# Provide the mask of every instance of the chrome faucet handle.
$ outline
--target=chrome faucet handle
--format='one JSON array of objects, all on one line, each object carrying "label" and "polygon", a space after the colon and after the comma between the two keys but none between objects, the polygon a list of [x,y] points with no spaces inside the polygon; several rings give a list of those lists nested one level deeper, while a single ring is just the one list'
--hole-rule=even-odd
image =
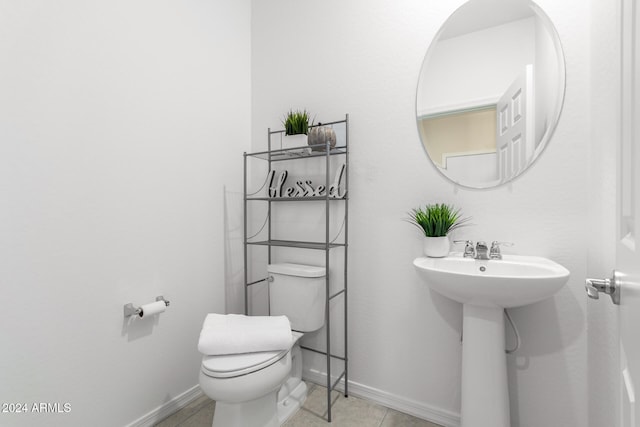
[{"label": "chrome faucet handle", "polygon": [[475,243],[471,240],[454,240],[453,243],[458,244],[474,245],[472,244]]},{"label": "chrome faucet handle", "polygon": [[463,256],[466,258],[467,257],[475,257],[475,253],[474,242],[471,240],[456,240],[452,243],[459,244],[465,244],[464,252]]},{"label": "chrome faucet handle", "polygon": [[501,253],[500,246],[506,246],[510,247],[515,245],[514,244],[510,242],[503,242],[493,241],[490,250],[490,259],[502,259],[502,255]]}]

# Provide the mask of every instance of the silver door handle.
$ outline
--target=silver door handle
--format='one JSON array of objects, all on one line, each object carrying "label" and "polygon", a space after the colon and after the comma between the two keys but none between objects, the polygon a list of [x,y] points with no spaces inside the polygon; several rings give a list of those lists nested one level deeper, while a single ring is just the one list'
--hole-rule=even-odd
[{"label": "silver door handle", "polygon": [[595,299],[599,299],[599,293],[601,292],[610,295],[613,303],[619,306],[620,302],[620,291],[619,274],[614,270],[611,278],[605,279],[586,279],[585,284],[585,289],[589,297]]}]

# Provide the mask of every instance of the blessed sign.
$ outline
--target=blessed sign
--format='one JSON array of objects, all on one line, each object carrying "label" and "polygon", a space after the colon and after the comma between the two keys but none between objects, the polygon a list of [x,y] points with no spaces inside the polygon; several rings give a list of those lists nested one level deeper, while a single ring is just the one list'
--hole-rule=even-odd
[{"label": "blessed sign", "polygon": [[347,194],[342,184],[346,165],[342,164],[336,172],[333,183],[329,187],[328,192],[324,184],[314,187],[311,180],[297,180],[294,186],[285,188],[285,184],[289,173],[285,170],[279,173],[277,180],[275,179],[276,173],[273,169],[268,173],[267,181],[269,185],[268,190],[269,197],[277,198],[284,197],[300,197],[323,196],[327,195],[331,198],[341,199]]}]

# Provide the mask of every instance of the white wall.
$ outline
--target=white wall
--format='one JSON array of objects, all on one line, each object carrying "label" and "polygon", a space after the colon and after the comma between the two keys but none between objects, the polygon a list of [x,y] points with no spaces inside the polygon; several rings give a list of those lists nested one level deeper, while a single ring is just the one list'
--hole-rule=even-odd
[{"label": "white wall", "polygon": [[[612,270],[615,266],[616,206],[616,185],[617,173],[616,150],[620,136],[620,11],[617,2],[602,2],[595,0],[591,2],[591,99],[591,137],[589,167],[589,184],[590,191],[588,263],[587,277],[600,278],[610,277]],[[618,308],[611,303],[610,298],[603,295],[599,300],[587,299],[588,359],[589,427],[618,426],[620,387]]]},{"label": "white wall", "polygon": [[[143,0],[98,2],[29,0],[0,2],[0,242],[0,261],[2,343],[0,347],[0,402],[70,403],[70,414],[0,414],[0,426],[121,426],[132,422],[197,385],[200,357],[195,347],[205,312],[225,310],[224,280],[225,274],[224,186],[231,193],[241,191],[241,152],[248,147],[250,88],[250,1],[205,1],[160,2]],[[157,295],[164,295],[172,304],[160,317],[129,323],[123,319],[123,304],[151,302]]]},{"label": "white wall", "polygon": [[460,232],[457,237],[515,242],[514,253],[545,255],[566,266],[573,274],[567,286],[550,300],[511,311],[524,340],[520,351],[509,359],[513,425],[523,427],[587,425],[586,359],[584,278],[586,270],[587,189],[585,185],[589,130],[583,125],[589,121],[589,5],[577,0],[561,2],[542,0],[538,2],[558,28],[567,59],[567,93],[563,115],[550,145],[529,171],[508,186],[486,192],[457,189],[441,177],[426,156],[420,142],[415,121],[416,86],[424,54],[438,28],[462,1],[428,2],[414,0],[357,2],[327,1],[321,5],[287,0],[253,1],[252,48],[252,142],[255,149],[265,149],[266,127],[278,127],[282,114],[290,108],[308,108],[323,122],[350,113],[351,127],[350,319],[349,330],[351,380],[359,386],[353,390],[369,391],[412,407],[415,413],[449,415],[453,423],[459,408],[461,306],[430,292],[414,273],[411,261],[421,253],[421,239],[403,219],[408,210],[423,203],[439,201],[454,203],[474,218],[475,226]]}]

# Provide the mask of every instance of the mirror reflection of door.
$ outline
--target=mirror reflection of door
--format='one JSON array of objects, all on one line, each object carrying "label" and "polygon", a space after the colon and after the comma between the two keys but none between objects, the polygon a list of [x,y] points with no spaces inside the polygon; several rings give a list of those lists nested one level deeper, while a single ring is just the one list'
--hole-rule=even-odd
[{"label": "mirror reflection of door", "polygon": [[[443,26],[427,52],[418,85],[416,106],[419,132],[425,149],[434,164],[443,175],[461,185],[474,188],[488,188],[508,182],[526,170],[544,148],[558,119],[564,93],[564,62],[555,30],[546,16],[529,0],[471,0],[455,12]],[[488,9],[488,2],[495,6]]]},{"label": "mirror reflection of door", "polygon": [[528,64],[523,71],[511,84],[495,104],[477,106],[466,109],[432,114],[419,119],[419,129],[424,140],[429,142],[425,144],[429,155],[436,165],[460,181],[493,184],[506,182],[521,173],[532,159],[536,140],[534,136],[534,115],[533,64]]},{"label": "mirror reflection of door", "polygon": [[533,65],[529,64],[525,68],[524,72],[518,76],[499,100],[497,106],[497,123],[496,146],[498,165],[497,170],[498,178],[501,183],[506,182],[520,174],[533,159],[534,147],[537,141],[534,135],[534,110]]}]

